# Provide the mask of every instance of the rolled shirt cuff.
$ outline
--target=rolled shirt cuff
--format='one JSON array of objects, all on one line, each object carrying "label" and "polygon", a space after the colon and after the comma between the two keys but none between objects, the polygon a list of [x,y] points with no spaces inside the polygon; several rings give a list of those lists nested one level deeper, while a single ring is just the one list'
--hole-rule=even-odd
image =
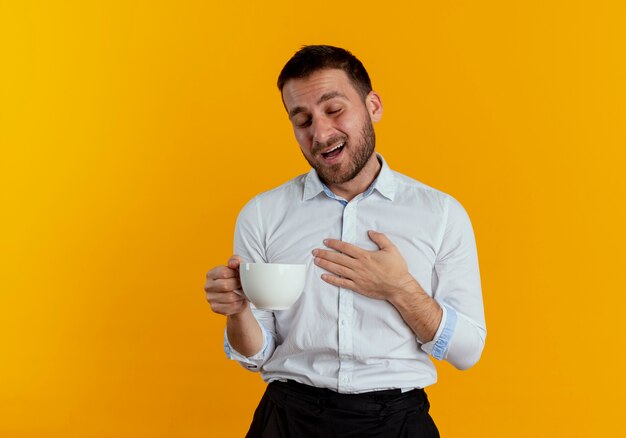
[{"label": "rolled shirt cuff", "polygon": [[423,344],[421,348],[425,351],[430,354],[436,359],[441,360],[445,359],[453,335],[456,327],[457,319],[457,313],[453,308],[446,305],[441,305],[442,309],[442,320],[432,341]]},{"label": "rolled shirt cuff", "polygon": [[273,338],[261,325],[264,339],[262,348],[257,353],[252,356],[245,356],[236,351],[230,344],[228,338],[226,329],[224,332],[224,352],[229,359],[237,361],[245,368],[251,371],[258,371],[262,365],[267,359],[268,354],[273,343]]}]

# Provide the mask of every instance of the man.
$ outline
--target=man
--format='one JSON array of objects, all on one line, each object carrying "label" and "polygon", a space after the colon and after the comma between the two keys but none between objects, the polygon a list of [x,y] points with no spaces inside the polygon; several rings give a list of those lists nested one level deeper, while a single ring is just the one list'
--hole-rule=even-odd
[{"label": "man", "polygon": [[[346,50],[329,46],[305,46],[290,59],[279,76],[278,86],[301,151],[313,170],[273,190],[258,195],[244,207],[237,221],[233,256],[226,265],[208,271],[205,292],[213,311],[227,316],[225,347],[227,355],[251,370],[258,371],[269,384],[251,425],[248,437],[435,437],[440,436],[428,412],[429,404],[423,388],[436,382],[436,371],[428,355],[465,370],[475,364],[481,355],[486,335],[476,248],[471,223],[462,206],[452,197],[391,170],[380,155],[376,154],[373,124],[381,119],[383,106],[362,63]],[[242,261],[307,264],[306,290],[290,309],[272,312],[255,309],[234,291],[241,287],[237,268]]]}]

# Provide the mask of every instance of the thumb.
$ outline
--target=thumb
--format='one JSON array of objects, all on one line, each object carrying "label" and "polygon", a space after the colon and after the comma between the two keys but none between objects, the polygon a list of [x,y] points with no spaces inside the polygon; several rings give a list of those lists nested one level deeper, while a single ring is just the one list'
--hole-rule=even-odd
[{"label": "thumb", "polygon": [[227,263],[228,267],[235,270],[239,268],[240,264],[244,263],[244,261],[241,257],[237,255],[232,255],[234,256],[231,256]]},{"label": "thumb", "polygon": [[373,242],[382,250],[394,247],[393,243],[389,239],[385,234],[371,230],[369,230],[368,235]]}]

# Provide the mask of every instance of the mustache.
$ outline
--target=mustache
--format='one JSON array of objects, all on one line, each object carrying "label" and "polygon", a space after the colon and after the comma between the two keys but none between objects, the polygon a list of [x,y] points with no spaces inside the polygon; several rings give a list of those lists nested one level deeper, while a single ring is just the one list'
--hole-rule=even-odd
[{"label": "mustache", "polygon": [[328,139],[327,141],[322,143],[317,141],[313,143],[312,148],[312,152],[314,155],[317,154],[333,145],[338,143],[343,142],[347,144],[347,136],[336,135]]}]

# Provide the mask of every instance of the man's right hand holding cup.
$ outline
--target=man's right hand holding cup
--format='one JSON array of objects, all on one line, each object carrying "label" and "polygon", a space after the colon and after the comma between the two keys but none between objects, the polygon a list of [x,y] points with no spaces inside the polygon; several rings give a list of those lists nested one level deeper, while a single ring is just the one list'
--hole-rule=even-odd
[{"label": "man's right hand holding cup", "polygon": [[239,276],[239,267],[242,262],[240,256],[234,255],[228,261],[227,266],[218,266],[210,270],[206,275],[206,281],[204,289],[206,293],[206,298],[210,305],[212,310],[216,313],[228,316],[238,314],[246,310],[249,306],[247,299],[241,294],[234,291],[241,288]]},{"label": "man's right hand holding cup", "polygon": [[240,256],[234,255],[228,261],[227,266],[219,266],[212,269],[206,274],[206,281],[204,289],[206,294],[206,298],[210,305],[213,312],[227,316],[227,334],[230,345],[238,352],[245,356],[253,356],[262,348],[264,340],[262,331],[249,306],[249,302],[243,295],[234,291],[241,290],[241,284],[239,276],[239,266],[243,261]]}]

